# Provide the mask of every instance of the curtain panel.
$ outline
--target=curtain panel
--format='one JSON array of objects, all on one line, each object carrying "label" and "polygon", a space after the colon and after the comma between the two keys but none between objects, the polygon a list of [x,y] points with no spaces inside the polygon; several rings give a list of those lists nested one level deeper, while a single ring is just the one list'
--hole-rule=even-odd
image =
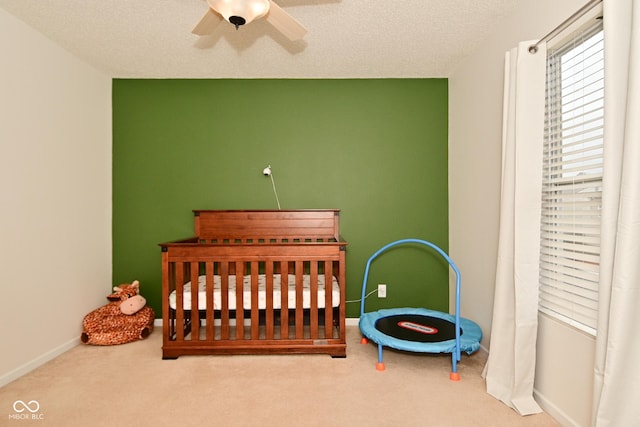
[{"label": "curtain panel", "polygon": [[593,426],[640,426],[640,328],[640,209],[640,3],[636,0],[604,0],[605,86],[604,149],[603,195],[598,319],[594,379]]},{"label": "curtain panel", "polygon": [[505,54],[502,152],[502,172],[499,241],[490,352],[483,374],[486,380],[487,392],[523,415],[542,412],[533,398],[533,390],[535,371],[538,303],[541,191],[544,126],[546,59],[546,46],[541,45],[536,55],[529,53],[528,48],[536,41],[525,41]]}]

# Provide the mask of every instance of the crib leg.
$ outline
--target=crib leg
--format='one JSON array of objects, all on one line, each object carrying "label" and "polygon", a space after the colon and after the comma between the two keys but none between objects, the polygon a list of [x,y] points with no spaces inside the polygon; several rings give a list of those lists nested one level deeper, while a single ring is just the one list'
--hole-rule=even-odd
[{"label": "crib leg", "polygon": [[384,371],[385,369],[385,367],[383,361],[383,356],[382,352],[383,350],[383,346],[380,344],[378,344],[378,361],[376,365],[376,370],[380,371]]}]

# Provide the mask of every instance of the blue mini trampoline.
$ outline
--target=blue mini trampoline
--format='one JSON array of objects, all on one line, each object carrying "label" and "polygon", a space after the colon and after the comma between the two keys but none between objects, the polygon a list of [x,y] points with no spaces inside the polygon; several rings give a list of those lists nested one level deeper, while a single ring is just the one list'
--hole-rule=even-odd
[{"label": "blue mini trampoline", "polygon": [[[479,326],[471,320],[460,317],[460,273],[457,267],[448,255],[439,247],[428,241],[416,239],[403,239],[388,244],[381,248],[370,257],[366,265],[362,288],[361,311],[359,326],[363,337],[362,342],[367,343],[369,339],[378,345],[378,362],[375,369],[384,370],[384,366],[382,352],[383,346],[406,351],[428,353],[452,353],[452,371],[450,375],[451,380],[458,381],[457,363],[460,359],[462,350],[469,355],[480,349],[480,342],[482,338],[482,332]],[[428,246],[436,251],[445,258],[456,275],[456,289],[455,314],[450,314],[424,308],[404,308],[382,309],[377,311],[365,313],[365,301],[369,271],[372,261],[388,249],[402,244],[418,244]]]}]

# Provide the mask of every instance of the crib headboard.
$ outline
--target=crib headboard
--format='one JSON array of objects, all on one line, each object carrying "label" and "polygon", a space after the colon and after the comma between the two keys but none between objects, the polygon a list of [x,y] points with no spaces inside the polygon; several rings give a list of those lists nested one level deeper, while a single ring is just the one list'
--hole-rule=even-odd
[{"label": "crib headboard", "polygon": [[206,240],[243,239],[270,239],[274,238],[283,239],[334,239],[340,242],[339,227],[339,209],[322,209],[318,210],[306,209],[304,210],[194,210],[194,218],[195,232],[199,239]]}]

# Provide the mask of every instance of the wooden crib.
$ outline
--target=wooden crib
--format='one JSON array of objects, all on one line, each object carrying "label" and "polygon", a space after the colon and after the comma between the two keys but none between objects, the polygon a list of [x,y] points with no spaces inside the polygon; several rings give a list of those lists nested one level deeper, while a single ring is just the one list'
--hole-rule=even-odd
[{"label": "wooden crib", "polygon": [[163,359],[176,358],[182,355],[324,353],[337,357],[346,357],[345,314],[345,255],[347,243],[339,235],[339,210],[194,210],[195,237],[162,244],[162,277]]}]

